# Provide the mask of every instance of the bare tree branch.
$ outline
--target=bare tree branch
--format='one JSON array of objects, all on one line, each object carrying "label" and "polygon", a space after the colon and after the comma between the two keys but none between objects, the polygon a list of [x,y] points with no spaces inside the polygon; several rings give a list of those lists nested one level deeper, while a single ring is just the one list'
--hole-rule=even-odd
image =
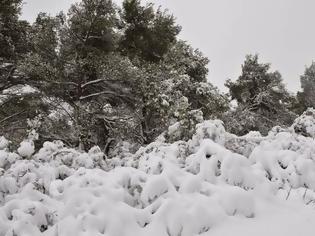
[{"label": "bare tree branch", "polygon": [[107,80],[105,79],[98,79],[96,80],[90,81],[83,84],[81,86],[82,89],[86,87],[87,86],[98,83],[99,83]]}]

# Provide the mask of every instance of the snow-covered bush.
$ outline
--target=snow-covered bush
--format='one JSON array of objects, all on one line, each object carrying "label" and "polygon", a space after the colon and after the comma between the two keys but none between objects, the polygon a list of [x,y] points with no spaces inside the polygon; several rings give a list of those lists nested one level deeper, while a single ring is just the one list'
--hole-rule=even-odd
[{"label": "snow-covered bush", "polygon": [[227,133],[225,139],[226,139],[225,143],[225,147],[229,150],[243,155],[247,157],[248,157],[255,147],[259,145],[261,141],[265,139],[259,132],[255,131],[252,131],[247,134],[243,136],[239,136],[232,134]]},{"label": "snow-covered bush", "polygon": [[196,125],[202,122],[203,122],[203,114],[201,110],[194,110],[186,112],[182,115],[182,119],[169,127],[165,134],[165,137],[168,142],[174,142],[179,140],[183,140],[186,141],[190,139],[195,132],[196,130]]},{"label": "snow-covered bush", "polygon": [[315,138],[315,109],[313,108],[308,108],[302,115],[295,120],[293,125],[292,126],[293,130],[297,133],[307,137],[311,137]]},{"label": "snow-covered bush", "polygon": [[[228,222],[259,222],[271,212],[282,219],[303,211],[302,219],[314,219],[315,213],[309,207],[315,207],[315,140],[290,131],[275,128],[265,138],[254,132],[240,138],[226,132],[221,121],[209,120],[196,125],[191,138],[186,141],[181,140],[170,143],[163,135],[154,142],[132,154],[132,145],[122,142],[109,160],[105,158],[99,147],[93,147],[89,152],[82,152],[65,147],[61,141],[46,142],[39,151],[26,158],[27,151],[9,152],[6,146],[8,142],[2,138],[3,147],[0,151],[0,235],[43,235],[47,236],[58,235],[108,235],[112,236],[149,235],[157,236],[228,235],[219,233]],[[304,223],[303,232],[311,232],[314,223]],[[169,129],[173,135],[177,129],[175,125]]]}]

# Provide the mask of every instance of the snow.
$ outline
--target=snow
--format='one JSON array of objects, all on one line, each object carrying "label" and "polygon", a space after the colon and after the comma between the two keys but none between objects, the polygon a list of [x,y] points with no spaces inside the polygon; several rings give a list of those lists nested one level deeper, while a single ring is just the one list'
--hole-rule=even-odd
[{"label": "snow", "polygon": [[20,147],[17,150],[20,155],[20,156],[29,158],[33,154],[35,150],[34,143],[32,141],[26,140],[20,143]]},{"label": "snow", "polygon": [[261,199],[255,202],[258,214],[256,214],[255,218],[244,219],[237,217],[229,217],[218,227],[212,229],[211,236],[222,236],[249,235],[264,236],[269,235],[276,236],[313,235],[314,231],[314,216],[315,218],[314,209],[307,207],[303,207],[299,204],[292,202],[288,202],[266,199]]},{"label": "snow", "polygon": [[9,142],[5,137],[1,136],[0,139],[0,150],[2,150],[8,147],[9,143]]},{"label": "snow", "polygon": [[18,85],[11,87],[8,89],[4,89],[2,92],[3,95],[15,95],[30,94],[38,92],[39,91],[35,88],[28,85]]},{"label": "snow", "polygon": [[[167,143],[163,137],[131,154],[126,144],[109,159],[105,158],[99,147],[93,147],[88,153],[65,147],[61,141],[46,142],[40,150],[35,152],[33,140],[29,139],[22,142],[16,152],[8,150],[9,141],[0,137],[0,236],[16,235],[31,236],[43,235],[48,236],[67,236],[71,235],[86,236],[98,235],[119,236],[165,236],[222,235],[226,236],[273,235],[280,236],[313,235],[315,220],[315,140],[309,135],[304,136],[294,128],[286,129],[275,128],[265,138],[255,131],[241,137],[227,133],[220,120],[204,121],[196,126],[195,134],[190,140]],[[296,120],[295,124],[303,124],[306,131],[315,124],[308,118],[305,124],[303,116]],[[169,128],[168,132],[175,135],[179,126],[176,124]]]}]

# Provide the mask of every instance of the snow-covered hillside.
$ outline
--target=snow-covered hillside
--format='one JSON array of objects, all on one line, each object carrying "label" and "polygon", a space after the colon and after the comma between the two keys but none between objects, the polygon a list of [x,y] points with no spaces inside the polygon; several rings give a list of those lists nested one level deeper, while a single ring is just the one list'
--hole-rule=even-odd
[{"label": "snow-covered hillside", "polygon": [[[0,236],[24,235],[29,236],[43,235],[56,236],[96,236],[100,235],[115,236],[190,236],[197,235],[232,236],[273,235],[278,236],[315,235],[315,142],[314,137],[315,111],[310,109],[297,119],[293,126],[286,130],[276,127],[265,138],[254,132],[242,137],[226,133],[220,120],[206,121],[198,125],[194,136],[190,140],[168,143],[162,134],[156,141],[132,154],[127,151],[119,152],[114,158],[106,160],[98,147],[92,148],[87,154],[64,147],[60,141],[46,143],[35,155],[32,144],[25,141],[16,152],[8,152],[9,142],[4,138],[0,138]],[[175,126],[168,132],[176,132]]]}]

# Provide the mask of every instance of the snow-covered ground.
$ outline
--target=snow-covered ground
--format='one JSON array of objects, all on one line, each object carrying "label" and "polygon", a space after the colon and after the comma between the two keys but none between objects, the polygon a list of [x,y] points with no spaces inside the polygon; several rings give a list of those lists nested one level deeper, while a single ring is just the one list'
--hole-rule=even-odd
[{"label": "snow-covered ground", "polygon": [[[179,141],[169,144],[163,136],[156,141],[132,154],[125,150],[112,159],[105,160],[102,153],[98,147],[92,148],[87,154],[64,147],[60,141],[45,144],[35,155],[32,142],[24,141],[16,152],[8,152],[9,143],[4,137],[0,138],[0,236],[34,236],[38,235],[61,236],[96,236],[100,235],[115,236],[191,236],[195,235],[214,236],[260,236],[273,235],[278,236],[315,235],[315,169],[314,110],[310,110],[299,118],[291,128],[284,130],[276,126],[265,138],[254,132],[242,137],[238,137],[225,131],[220,121],[206,121],[198,125],[194,136],[189,141]],[[171,132],[177,131],[172,128]]]}]

